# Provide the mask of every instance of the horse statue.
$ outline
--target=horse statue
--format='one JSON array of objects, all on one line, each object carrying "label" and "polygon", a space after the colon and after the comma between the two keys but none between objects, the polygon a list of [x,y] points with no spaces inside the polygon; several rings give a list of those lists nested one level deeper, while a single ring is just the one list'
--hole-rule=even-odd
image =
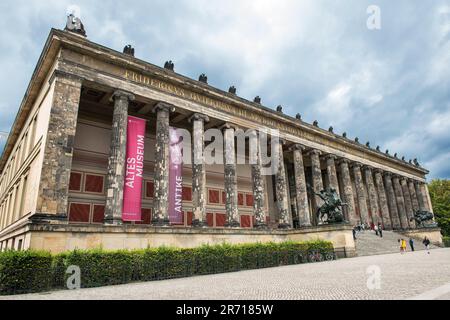
[{"label": "horse statue", "polygon": [[329,188],[314,194],[318,196],[325,202],[322,206],[317,209],[317,217],[319,221],[323,221],[325,223],[340,223],[344,222],[344,217],[342,211],[342,207],[348,204],[342,202],[334,188]]},{"label": "horse statue", "polygon": [[434,216],[432,212],[418,210],[418,211],[415,212],[414,217],[411,217],[410,220],[411,221],[415,220],[417,227],[436,227],[437,225],[437,223],[433,221],[432,223],[427,223],[427,224],[424,222],[432,221],[434,218]]}]

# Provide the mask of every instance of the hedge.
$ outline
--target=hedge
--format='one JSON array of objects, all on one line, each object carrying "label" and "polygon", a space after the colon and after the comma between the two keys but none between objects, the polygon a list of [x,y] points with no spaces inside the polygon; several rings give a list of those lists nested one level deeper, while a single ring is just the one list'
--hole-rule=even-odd
[{"label": "hedge", "polygon": [[443,243],[445,247],[450,247],[450,237],[445,237],[444,235],[443,239]]},{"label": "hedge", "polygon": [[304,242],[265,243],[233,245],[225,244],[212,246],[208,245],[190,249],[183,249],[167,247],[153,248],[142,250],[133,250],[105,251],[101,249],[89,250],[76,250],[55,255],[46,252],[34,251],[8,251],[0,253],[0,295],[25,293],[66,288],[66,281],[71,275],[66,273],[68,266],[78,266],[81,271],[81,287],[83,288],[122,284],[131,282],[159,280],[192,276],[271,267],[303,263],[308,262],[308,253],[315,251],[325,254],[333,251],[332,243],[324,241],[310,241]]}]

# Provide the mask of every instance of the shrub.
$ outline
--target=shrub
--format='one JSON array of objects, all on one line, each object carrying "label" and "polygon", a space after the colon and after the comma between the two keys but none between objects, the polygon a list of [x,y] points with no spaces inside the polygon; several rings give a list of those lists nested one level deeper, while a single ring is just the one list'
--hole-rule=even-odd
[{"label": "shrub", "polygon": [[331,242],[321,241],[304,242],[262,243],[232,245],[228,244],[214,245],[206,245],[196,248],[184,249],[165,247],[129,251],[125,250],[111,251],[105,251],[100,249],[90,250],[76,250],[55,255],[46,252],[24,251],[20,252],[12,251],[0,253],[0,294],[11,294],[42,291],[52,289],[63,289],[69,276],[66,271],[69,266],[78,266],[81,271],[81,284],[83,288],[122,284],[139,281],[148,281],[236,271],[263,268],[302,263],[307,262],[307,256],[309,251],[318,251],[323,254],[334,250]]},{"label": "shrub", "polygon": [[443,237],[443,243],[445,247],[450,247],[450,237]]}]

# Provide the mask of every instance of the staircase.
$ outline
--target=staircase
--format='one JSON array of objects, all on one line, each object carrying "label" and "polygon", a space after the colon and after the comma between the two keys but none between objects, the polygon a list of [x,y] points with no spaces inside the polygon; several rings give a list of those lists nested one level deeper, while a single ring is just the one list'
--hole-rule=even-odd
[{"label": "staircase", "polygon": [[[374,231],[370,230],[368,230],[358,233],[357,233],[355,242],[356,246],[356,252],[358,256],[365,256],[382,254],[395,253],[400,253],[400,244],[397,240],[402,238],[407,241],[407,252],[411,251],[409,244],[409,238],[397,233],[390,231],[383,231],[383,238],[376,236]],[[416,251],[425,250],[425,246],[422,244],[422,240],[418,239],[414,239],[414,247]],[[438,248],[431,244],[429,244],[431,249]]]}]

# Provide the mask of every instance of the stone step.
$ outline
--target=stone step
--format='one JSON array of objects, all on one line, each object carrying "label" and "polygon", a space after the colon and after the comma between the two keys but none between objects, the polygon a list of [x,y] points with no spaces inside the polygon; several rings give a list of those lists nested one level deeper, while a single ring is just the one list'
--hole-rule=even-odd
[{"label": "stone step", "polygon": [[[358,256],[366,256],[391,253],[396,253],[400,252],[400,244],[397,240],[404,238],[407,242],[407,251],[411,251],[409,244],[409,238],[397,233],[390,231],[383,231],[383,237],[376,236],[375,232],[371,230],[367,230],[362,232],[357,233],[355,242],[356,246],[356,252]],[[421,240],[419,239],[414,239],[414,247],[416,251],[422,250],[426,249]],[[430,249],[439,248],[433,245],[430,245]]]}]

